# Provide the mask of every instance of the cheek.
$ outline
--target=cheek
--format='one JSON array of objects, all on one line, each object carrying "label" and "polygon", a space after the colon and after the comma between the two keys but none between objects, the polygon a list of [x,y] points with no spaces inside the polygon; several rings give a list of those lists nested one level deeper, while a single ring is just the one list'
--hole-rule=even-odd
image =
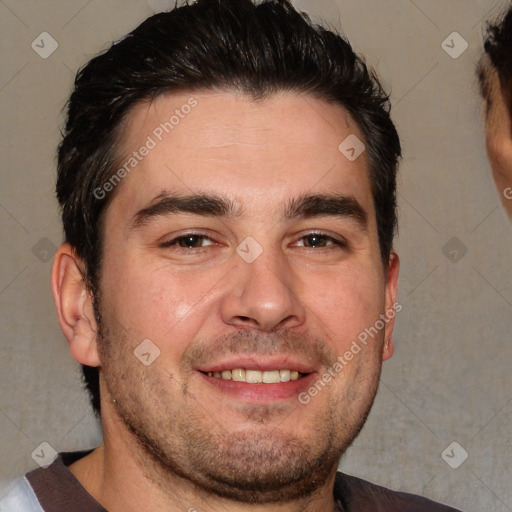
[{"label": "cheek", "polygon": [[339,268],[337,272],[322,276],[308,276],[305,280],[317,286],[310,288],[318,290],[316,294],[311,294],[306,303],[313,314],[313,321],[318,323],[317,328],[324,332],[327,339],[331,339],[336,345],[336,352],[341,353],[366,329],[373,326],[383,311],[385,302],[383,279],[372,267],[355,266],[348,269]]},{"label": "cheek", "polygon": [[200,327],[209,288],[211,288],[210,280],[189,274],[171,272],[166,262],[157,264],[144,263],[144,258],[133,261],[117,259],[117,265],[106,264],[102,284],[103,310],[109,314],[130,338],[135,345],[148,338],[160,348],[177,352],[181,352]]}]

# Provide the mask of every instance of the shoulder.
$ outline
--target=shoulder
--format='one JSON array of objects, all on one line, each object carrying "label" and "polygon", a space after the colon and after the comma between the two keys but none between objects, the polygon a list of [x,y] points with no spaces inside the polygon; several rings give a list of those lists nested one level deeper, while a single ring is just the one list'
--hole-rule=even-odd
[{"label": "shoulder", "polygon": [[10,489],[4,498],[0,498],[0,512],[41,512],[48,511],[71,512],[81,511],[96,512],[106,512],[104,508],[92,497],[69,470],[67,466],[72,463],[87,455],[91,450],[69,453],[59,453],[53,462],[46,466],[40,467],[29,472],[22,478],[10,483]]},{"label": "shoulder", "polygon": [[11,489],[4,497],[0,499],[0,512],[44,512],[35,494],[26,477],[22,477],[10,483]]},{"label": "shoulder", "polygon": [[437,503],[423,497],[403,492],[398,492],[379,486],[358,478],[338,472],[336,478],[334,493],[335,498],[342,504],[345,512],[393,512],[397,510],[405,512],[461,512],[444,504]]}]

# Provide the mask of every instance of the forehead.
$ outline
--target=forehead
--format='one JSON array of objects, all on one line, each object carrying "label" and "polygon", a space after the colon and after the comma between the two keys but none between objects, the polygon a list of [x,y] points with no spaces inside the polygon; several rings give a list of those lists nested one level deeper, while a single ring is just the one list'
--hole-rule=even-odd
[{"label": "forehead", "polygon": [[351,161],[339,146],[346,141],[362,141],[363,137],[357,125],[343,107],[297,93],[281,93],[271,95],[262,100],[254,100],[239,93],[206,91],[163,95],[152,101],[136,105],[126,120],[121,138],[119,152],[119,168],[130,161],[134,164],[120,184],[113,202],[123,201],[128,205],[139,206],[166,191],[185,193],[220,191],[234,198],[238,202],[258,202],[268,208],[269,198],[279,199],[309,192],[331,192],[334,187],[339,193],[347,190],[371,210],[373,206],[366,153]]}]

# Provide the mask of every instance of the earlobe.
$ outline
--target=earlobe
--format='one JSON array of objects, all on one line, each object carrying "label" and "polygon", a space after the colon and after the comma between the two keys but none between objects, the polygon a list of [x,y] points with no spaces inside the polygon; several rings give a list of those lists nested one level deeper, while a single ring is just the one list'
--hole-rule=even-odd
[{"label": "earlobe", "polygon": [[385,336],[382,352],[382,360],[384,361],[392,357],[394,350],[393,338],[392,338],[396,316],[403,307],[397,302],[399,268],[399,258],[397,253],[391,252],[389,259],[389,264],[386,277],[386,288],[385,313],[386,317]]},{"label": "earlobe", "polygon": [[384,361],[391,358],[394,353],[394,344],[391,336],[388,338],[390,339],[386,339],[384,345],[382,355],[382,360]]},{"label": "earlobe", "polygon": [[51,276],[51,288],[61,328],[68,342],[71,353],[76,361],[87,366],[96,367],[100,365],[97,347],[97,327],[94,315],[91,295],[82,276],[83,263],[69,244],[63,244],[58,249],[53,261]]}]

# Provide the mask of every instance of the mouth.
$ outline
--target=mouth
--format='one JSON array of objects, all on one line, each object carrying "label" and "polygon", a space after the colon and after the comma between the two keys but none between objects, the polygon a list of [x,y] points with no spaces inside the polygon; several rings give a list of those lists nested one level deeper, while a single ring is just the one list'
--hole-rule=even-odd
[{"label": "mouth", "polygon": [[222,372],[201,372],[210,377],[238,382],[244,382],[250,384],[275,384],[299,380],[309,374],[300,372],[297,370],[282,369],[268,370],[263,371],[251,369],[242,369],[227,370],[223,370]]},{"label": "mouth", "polygon": [[223,394],[228,394],[245,402],[253,402],[267,403],[282,400],[297,399],[298,394],[308,388],[311,384],[317,371],[306,364],[295,363],[282,359],[278,362],[266,361],[259,360],[255,357],[244,360],[234,361],[230,363],[219,363],[208,368],[197,369],[207,384]]}]

